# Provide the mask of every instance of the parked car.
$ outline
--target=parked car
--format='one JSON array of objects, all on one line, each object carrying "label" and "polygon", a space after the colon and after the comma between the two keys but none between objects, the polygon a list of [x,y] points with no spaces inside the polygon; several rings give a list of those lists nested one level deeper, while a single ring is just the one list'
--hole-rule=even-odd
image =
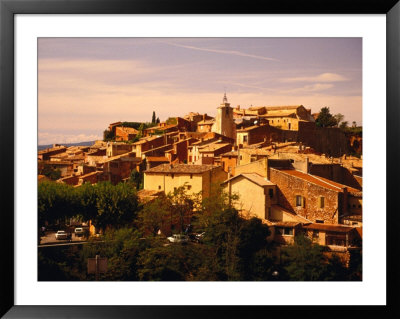
[{"label": "parked car", "polygon": [[69,239],[70,235],[66,232],[62,230],[59,230],[55,235],[56,240],[65,240]]},{"label": "parked car", "polygon": [[85,233],[83,228],[79,227],[77,229],[76,227],[74,231],[75,235],[75,236],[80,237],[82,237],[84,234]]},{"label": "parked car", "polygon": [[174,234],[170,237],[167,237],[168,241],[172,243],[185,243],[189,241],[189,239],[187,235],[179,234]]},{"label": "parked car", "polygon": [[202,232],[200,233],[199,233],[195,235],[195,241],[199,243],[201,243],[204,237],[205,233],[206,232]]}]

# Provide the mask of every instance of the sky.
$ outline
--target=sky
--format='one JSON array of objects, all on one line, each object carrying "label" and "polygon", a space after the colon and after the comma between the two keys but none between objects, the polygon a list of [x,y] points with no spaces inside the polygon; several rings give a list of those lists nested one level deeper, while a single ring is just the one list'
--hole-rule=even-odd
[{"label": "sky", "polygon": [[120,121],[150,122],[153,110],[162,122],[171,116],[183,116],[191,112],[206,113],[214,117],[225,92],[232,107],[302,105],[316,113],[324,106],[329,107],[332,114],[341,113],[350,124],[355,121],[362,126],[362,38],[38,38],[38,135],[39,145],[57,143],[71,143],[100,139],[109,123]]}]

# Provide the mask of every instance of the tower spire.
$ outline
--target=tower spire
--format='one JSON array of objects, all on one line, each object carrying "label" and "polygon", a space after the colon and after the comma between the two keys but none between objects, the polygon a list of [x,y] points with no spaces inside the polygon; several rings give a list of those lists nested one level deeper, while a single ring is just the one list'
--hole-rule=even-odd
[{"label": "tower spire", "polygon": [[226,91],[225,91],[223,99],[223,103],[227,103],[228,101],[226,95]]}]

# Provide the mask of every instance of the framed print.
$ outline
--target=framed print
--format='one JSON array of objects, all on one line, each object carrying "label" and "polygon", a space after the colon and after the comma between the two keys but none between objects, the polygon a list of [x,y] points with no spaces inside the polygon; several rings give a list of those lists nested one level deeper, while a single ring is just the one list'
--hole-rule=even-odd
[{"label": "framed print", "polygon": [[[3,189],[2,194],[2,241],[1,314],[8,318],[31,317],[173,317],[236,316],[264,314],[307,315],[316,305],[318,310],[350,317],[357,313],[392,317],[399,314],[396,298],[395,254],[398,238],[393,235],[398,220],[394,200],[398,156],[400,5],[395,1],[351,1],[344,7],[333,1],[288,1],[284,3],[247,4],[245,8],[235,4],[146,1],[1,1],[1,98],[0,115]],[[202,266],[203,271],[193,271],[189,264],[197,264],[200,250],[206,256],[213,256],[203,243],[210,240],[212,220],[192,222],[196,211],[207,212],[207,201],[179,197],[180,185],[174,183],[185,175],[192,190],[212,199],[212,177],[229,191],[229,208],[236,207],[230,190],[247,187],[241,196],[256,199],[239,203],[241,212],[252,213],[258,209],[256,203],[269,202],[259,211],[274,236],[287,245],[295,232],[309,235],[309,241],[363,252],[356,281],[333,276],[327,283],[320,277],[293,274],[282,262],[282,248],[274,250],[274,255],[261,255],[261,247],[250,258],[270,258],[275,262],[267,272],[242,262],[247,271],[219,270],[215,257]],[[74,200],[80,200],[90,192],[93,184],[110,185],[95,191],[114,192],[114,185],[123,185],[116,191],[126,194],[133,187],[142,203],[121,200],[121,207],[158,203],[157,212],[170,207],[155,226],[153,212],[140,214],[141,227],[134,244],[106,259],[98,247],[79,256],[88,261],[63,278],[45,254],[38,252],[37,240],[62,245],[82,244],[87,235],[93,241],[112,243],[116,239],[106,236],[110,220],[121,225],[130,223],[132,218],[124,213],[93,215],[90,206],[80,220],[71,215],[49,219],[39,195],[38,172],[42,178],[58,180],[74,189]],[[353,140],[351,171],[362,173],[364,180],[353,177],[341,183],[328,177],[307,161],[315,154],[325,157],[330,166],[344,167],[347,157],[339,145],[339,152],[314,141],[325,134],[324,126],[331,126],[330,134],[349,128],[353,133],[361,126],[362,153]],[[68,166],[60,153],[38,153],[38,145],[81,141],[101,139],[99,148],[67,155],[86,163]],[[301,139],[313,145],[296,144],[296,153],[311,154],[305,163],[283,158],[279,149]],[[161,264],[176,262],[176,258],[163,259],[163,247],[185,247],[173,256],[185,255],[188,260],[179,271]],[[146,270],[127,275],[118,265],[118,258],[134,258]],[[135,245],[148,245],[147,237],[164,238],[162,244],[151,246],[153,255],[145,255],[138,247],[137,256],[132,253]],[[247,157],[244,145],[259,144],[270,152],[263,163],[258,150]],[[310,198],[300,192],[311,184],[325,187],[324,192]],[[283,95],[291,105],[300,95],[305,106],[277,108]],[[265,174],[241,170],[243,165],[258,165],[268,166]],[[139,122],[125,122],[130,107],[137,112],[144,112]],[[260,232],[266,227],[248,223],[237,218],[240,227],[254,227]],[[315,212],[331,212],[321,217],[306,212],[309,205],[315,205]],[[221,90],[222,105],[212,106],[215,92]],[[208,134],[217,140],[203,147],[204,137]],[[225,246],[223,261],[235,256]],[[342,212],[349,212],[362,212],[362,220]],[[333,116],[328,112],[331,104],[340,105]],[[177,197],[164,197],[158,194],[168,190]],[[320,128],[311,131],[308,122],[317,122]],[[120,277],[105,274],[110,266]],[[197,191],[196,173],[203,179]],[[64,202],[56,210],[67,210],[68,202]],[[159,272],[151,271],[149,264],[161,267]],[[124,147],[135,155],[122,156]],[[238,158],[229,170],[231,155]],[[285,190],[282,179],[292,181]],[[336,206],[329,207],[334,192]],[[353,115],[349,110],[354,104],[358,107]],[[267,132],[259,139],[259,128]],[[136,70],[134,78],[126,69]],[[291,255],[283,249],[284,259]],[[356,157],[364,163],[358,167]],[[260,186],[263,194],[256,198]],[[239,66],[239,58],[247,61]],[[242,251],[245,256],[251,245]],[[296,189],[299,179],[304,183]],[[356,246],[361,235],[362,245]],[[175,241],[189,241],[178,245]]]}]

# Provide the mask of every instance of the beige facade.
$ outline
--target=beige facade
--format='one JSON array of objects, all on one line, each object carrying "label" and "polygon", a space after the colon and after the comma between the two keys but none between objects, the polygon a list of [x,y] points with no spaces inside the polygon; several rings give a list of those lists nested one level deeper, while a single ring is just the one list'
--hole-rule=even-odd
[{"label": "beige facade", "polygon": [[144,189],[158,191],[163,191],[167,194],[182,186],[187,185],[187,194],[193,194],[202,192],[205,197],[209,196],[212,185],[218,185],[226,179],[227,173],[223,171],[222,167],[218,167],[210,165],[193,165],[179,164],[175,165],[167,164],[162,164],[144,172]]},{"label": "beige facade", "polygon": [[232,195],[238,194],[239,198],[234,207],[239,210],[242,214],[250,216],[255,216],[261,219],[267,219],[272,205],[277,203],[276,186],[265,178],[257,174],[253,173],[248,174],[244,173],[236,176],[228,180],[223,183],[226,192]]},{"label": "beige facade", "polygon": [[265,158],[260,160],[251,162],[248,163],[243,165],[239,165],[235,167],[235,175],[238,175],[244,173],[256,173],[264,177],[268,177],[268,160],[269,159]]}]

